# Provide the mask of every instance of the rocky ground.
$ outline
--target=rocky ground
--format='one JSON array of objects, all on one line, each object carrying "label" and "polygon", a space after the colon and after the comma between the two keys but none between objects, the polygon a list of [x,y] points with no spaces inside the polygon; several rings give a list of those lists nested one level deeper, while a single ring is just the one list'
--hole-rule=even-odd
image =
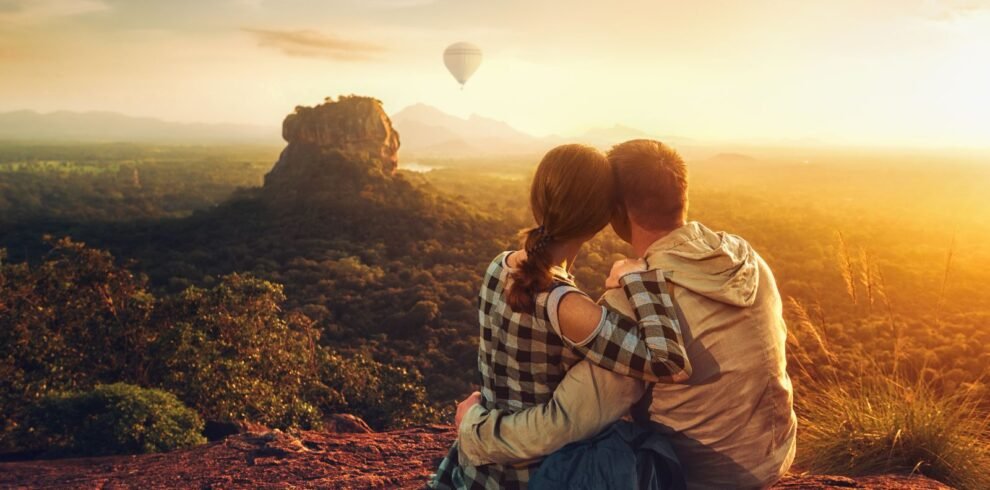
[{"label": "rocky ground", "polygon": [[[287,489],[292,488],[422,488],[428,476],[445,453],[454,437],[453,428],[445,426],[431,426],[383,433],[352,433],[300,432],[291,435],[277,431],[255,432],[231,436],[222,441],[187,450],[150,455],[0,463],[0,488],[118,489],[201,488]],[[881,489],[944,489],[949,488],[927,479],[893,476],[883,476],[853,479],[830,476],[793,475],[780,482],[775,488],[786,489],[876,488]]]}]

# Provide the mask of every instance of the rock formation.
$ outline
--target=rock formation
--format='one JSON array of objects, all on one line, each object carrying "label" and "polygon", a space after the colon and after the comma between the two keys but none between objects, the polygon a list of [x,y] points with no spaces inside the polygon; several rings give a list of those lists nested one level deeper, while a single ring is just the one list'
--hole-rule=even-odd
[{"label": "rock formation", "polygon": [[265,190],[307,193],[335,188],[351,188],[370,179],[381,179],[392,175],[398,164],[399,135],[392,127],[390,119],[376,98],[353,96],[341,96],[337,101],[327,98],[325,103],[312,107],[299,106],[283,120],[283,137],[288,143],[274,167],[265,177]]}]

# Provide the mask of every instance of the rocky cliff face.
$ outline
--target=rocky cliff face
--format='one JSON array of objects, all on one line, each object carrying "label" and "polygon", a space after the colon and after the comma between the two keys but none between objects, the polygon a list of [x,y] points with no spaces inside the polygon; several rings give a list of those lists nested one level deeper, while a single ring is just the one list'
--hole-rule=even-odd
[{"label": "rocky cliff face", "polygon": [[390,120],[377,99],[358,96],[341,96],[337,101],[328,98],[325,103],[312,107],[300,106],[283,120],[283,137],[288,143],[274,167],[265,177],[265,189],[301,191],[324,189],[342,184],[352,187],[355,180],[362,181],[372,178],[386,178],[393,174],[398,164],[399,135],[392,127]]}]

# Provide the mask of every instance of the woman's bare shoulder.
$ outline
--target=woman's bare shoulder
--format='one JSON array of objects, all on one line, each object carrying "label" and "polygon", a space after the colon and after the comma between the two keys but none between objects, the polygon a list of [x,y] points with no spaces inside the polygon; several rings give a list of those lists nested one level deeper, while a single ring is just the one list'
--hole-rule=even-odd
[{"label": "woman's bare shoulder", "polygon": [[563,296],[559,303],[557,314],[561,334],[573,343],[582,343],[597,330],[602,318],[602,307],[595,303],[591,298],[577,290],[573,290]]}]

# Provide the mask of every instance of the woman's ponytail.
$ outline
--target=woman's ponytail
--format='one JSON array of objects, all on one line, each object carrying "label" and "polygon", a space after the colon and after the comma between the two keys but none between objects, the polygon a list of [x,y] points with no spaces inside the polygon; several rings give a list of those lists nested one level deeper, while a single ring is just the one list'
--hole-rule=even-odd
[{"label": "woman's ponytail", "polygon": [[513,280],[506,295],[506,302],[515,313],[533,313],[535,309],[535,300],[537,293],[546,290],[552,282],[550,246],[554,238],[547,231],[543,225],[520,232],[523,241],[523,248],[526,252],[526,258],[513,272],[511,276]]}]

